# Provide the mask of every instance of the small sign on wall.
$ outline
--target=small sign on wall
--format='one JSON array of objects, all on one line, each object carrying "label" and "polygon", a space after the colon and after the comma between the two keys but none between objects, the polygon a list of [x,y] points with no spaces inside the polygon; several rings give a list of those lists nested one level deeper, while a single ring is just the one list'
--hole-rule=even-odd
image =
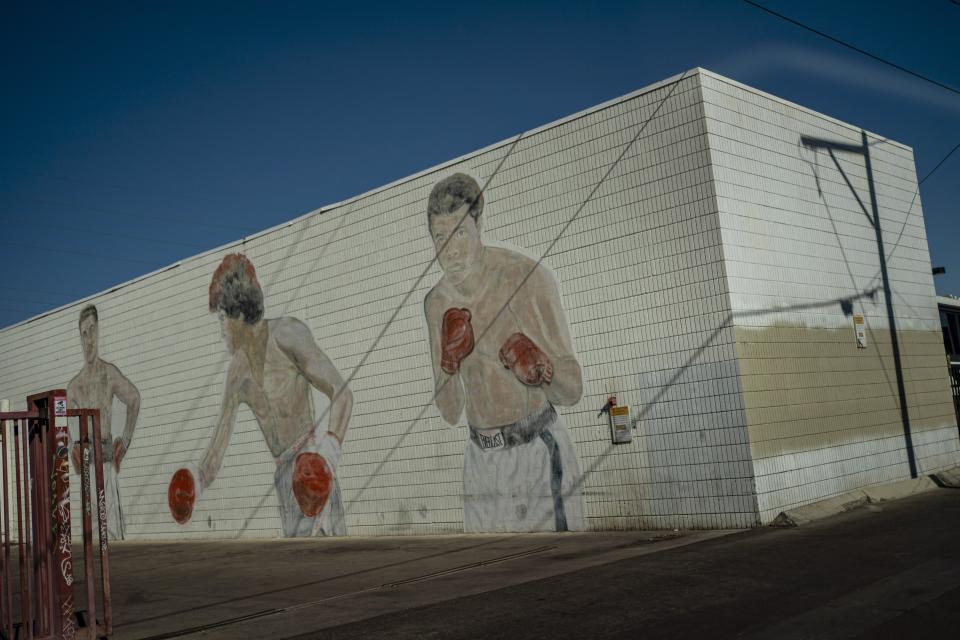
[{"label": "small sign on wall", "polygon": [[629,406],[625,405],[614,406],[609,409],[612,439],[614,444],[627,443],[632,442],[632,435],[630,425],[630,413]]},{"label": "small sign on wall", "polygon": [[54,414],[55,418],[54,423],[55,427],[67,427],[67,400],[66,396],[61,396],[59,395],[54,397]]},{"label": "small sign on wall", "polygon": [[866,348],[867,344],[865,318],[861,315],[854,315],[853,320],[857,345],[861,349]]},{"label": "small sign on wall", "polygon": [[67,415],[67,398],[64,396],[54,396],[54,410],[55,416],[59,417]]}]

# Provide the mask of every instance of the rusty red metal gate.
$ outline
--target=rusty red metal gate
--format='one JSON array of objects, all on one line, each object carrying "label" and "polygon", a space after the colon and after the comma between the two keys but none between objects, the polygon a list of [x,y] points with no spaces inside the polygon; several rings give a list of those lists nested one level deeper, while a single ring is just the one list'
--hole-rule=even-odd
[{"label": "rusty red metal gate", "polygon": [[[112,634],[112,615],[109,582],[108,540],[99,409],[68,409],[65,390],[53,390],[27,397],[27,411],[0,412],[0,447],[3,499],[0,526],[0,637],[4,640],[34,640],[86,638],[100,638]],[[81,457],[81,523],[83,547],[84,579],[80,584],[74,578],[69,473],[70,438],[67,420],[72,418],[79,419],[79,442]],[[92,515],[97,514],[99,541],[100,579],[96,580]],[[85,610],[79,610],[75,601],[75,588],[84,586]],[[91,497],[91,443],[97,500]],[[102,616],[97,615],[98,590]]]}]

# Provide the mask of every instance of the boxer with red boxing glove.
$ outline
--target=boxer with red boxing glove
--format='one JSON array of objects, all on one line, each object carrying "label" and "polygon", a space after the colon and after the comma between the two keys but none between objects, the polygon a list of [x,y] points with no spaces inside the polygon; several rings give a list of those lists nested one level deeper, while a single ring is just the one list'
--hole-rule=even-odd
[{"label": "boxer with red boxing glove", "polygon": [[453,374],[457,372],[461,361],[473,352],[474,344],[474,337],[472,325],[470,324],[471,312],[465,308],[450,308],[444,314],[441,329],[441,367],[447,374]]},{"label": "boxer with red boxing glove", "polygon": [[[168,505],[173,519],[183,525],[189,522],[203,491],[213,483],[224,459],[240,403],[247,405],[256,417],[275,462],[274,484],[279,504],[282,529],[285,536],[346,535],[342,498],[336,475],[343,440],[352,410],[352,394],[330,359],[318,347],[308,327],[295,318],[263,319],[263,295],[252,263],[240,253],[226,256],[212,278],[209,294],[209,311],[218,312],[222,334],[231,357],[218,424],[199,464],[177,469],[168,487]],[[329,411],[317,421],[314,412],[310,388],[315,388],[330,399]]]},{"label": "boxer with red boxing glove", "polygon": [[554,407],[574,405],[582,394],[582,373],[573,348],[556,280],[544,265],[510,249],[485,245],[480,234],[484,199],[477,181],[464,174],[453,174],[434,185],[427,206],[428,225],[443,275],[423,301],[435,379],[435,402],[445,423],[459,425],[464,415],[469,429],[464,462],[464,528],[468,532],[560,530],[581,530],[585,527],[579,467],[572,441]]}]

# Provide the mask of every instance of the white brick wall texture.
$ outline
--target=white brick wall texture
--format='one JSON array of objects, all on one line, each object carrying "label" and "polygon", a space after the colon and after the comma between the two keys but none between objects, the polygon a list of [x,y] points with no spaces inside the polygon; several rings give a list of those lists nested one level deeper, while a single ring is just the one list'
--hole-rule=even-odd
[{"label": "white brick wall texture", "polygon": [[[853,303],[870,327],[870,347],[851,365],[852,324],[834,305],[816,306],[869,286],[877,271],[875,238],[840,175],[824,158],[797,146],[800,133],[857,142],[858,130],[697,69],[523,135],[513,149],[511,139],[205,254],[0,332],[0,394],[20,409],[26,394],[65,385],[83,364],[76,323],[81,307],[92,301],[100,311],[100,356],[116,365],[138,387],[142,400],[138,427],[120,477],[127,536],[134,539],[270,537],[281,535],[273,478],[275,464],[252,413],[242,407],[221,471],[184,527],[174,522],[167,508],[167,484],[174,470],[199,458],[218,418],[228,359],[216,317],[207,311],[207,286],[224,254],[242,251],[254,264],[264,291],[266,317],[293,316],[308,324],[318,344],[350,382],[355,402],[339,470],[349,536],[462,532],[464,426],[447,427],[432,401],[433,381],[422,298],[441,276],[426,226],[426,199],[434,183],[454,172],[467,172],[485,183],[484,240],[541,258],[557,277],[585,384],[579,404],[561,408],[583,470],[587,523],[591,529],[749,527],[782,508],[869,483],[904,476],[904,458],[882,295]],[[957,462],[957,437],[943,361],[919,197],[906,217],[916,181],[910,150],[872,136],[875,177],[884,230],[891,238],[908,221],[889,263],[902,342],[916,457],[923,470]],[[613,446],[605,418],[596,417],[609,394],[631,407],[637,426],[633,443]],[[859,193],[865,192],[863,164],[846,157],[838,159]],[[818,371],[824,382],[812,392],[805,374]],[[123,406],[114,407],[115,434],[122,428]],[[810,164],[818,170],[823,196],[818,195]],[[327,401],[315,393],[319,416]]]}]

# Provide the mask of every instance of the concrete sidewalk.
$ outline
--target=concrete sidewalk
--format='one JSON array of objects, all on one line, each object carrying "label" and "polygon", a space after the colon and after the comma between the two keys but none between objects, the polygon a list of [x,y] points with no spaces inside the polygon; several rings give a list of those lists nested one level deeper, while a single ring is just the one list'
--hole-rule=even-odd
[{"label": "concrete sidewalk", "polygon": [[726,535],[733,532],[636,532],[357,538],[179,543],[118,543],[111,546],[112,589],[114,601],[114,639],[135,640],[188,637],[219,638],[281,638],[472,595],[636,557]]}]

